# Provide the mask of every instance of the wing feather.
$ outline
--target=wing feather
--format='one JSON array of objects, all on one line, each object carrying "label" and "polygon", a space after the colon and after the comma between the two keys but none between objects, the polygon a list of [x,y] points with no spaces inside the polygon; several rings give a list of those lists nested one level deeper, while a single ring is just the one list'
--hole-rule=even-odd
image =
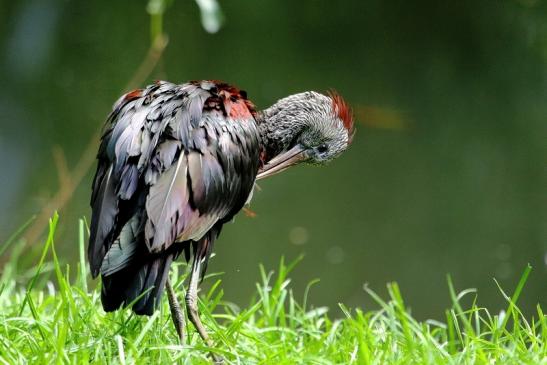
[{"label": "wing feather", "polygon": [[[258,130],[251,114],[239,116],[237,120],[227,115],[225,105],[228,101],[218,89],[227,85],[207,81],[177,85],[165,82],[159,82],[144,89],[132,92],[119,99],[107,121],[99,153],[99,163],[93,187],[92,204],[93,209],[89,257],[94,276],[100,271],[105,275],[113,275],[133,262],[137,246],[152,254],[164,252],[175,242],[200,240],[217,222],[224,223],[240,210],[250,194],[258,169],[260,148]],[[145,287],[146,276],[134,281],[137,287]]]},{"label": "wing feather", "polygon": [[132,261],[136,254],[138,249],[139,227],[140,222],[139,215],[134,215],[123,227],[118,237],[114,242],[106,254],[102,262],[100,271],[102,275],[111,275],[119,271],[128,265]]},{"label": "wing feather", "polygon": [[95,199],[92,203],[92,216],[90,228],[90,237],[88,250],[88,254],[91,270],[94,277],[98,275],[102,260],[108,248],[105,244],[109,239],[113,230],[118,212],[118,204],[115,193],[115,180],[112,173],[113,169],[111,165],[99,184],[97,193]]},{"label": "wing feather", "polygon": [[151,252],[156,252],[161,248],[165,248],[165,244],[173,242],[176,237],[172,228],[176,219],[175,215],[180,209],[188,204],[187,173],[187,158],[185,154],[180,154],[177,162],[161,175],[156,184],[152,185],[146,202],[146,207],[148,218],[145,229],[146,240],[148,247]]}]

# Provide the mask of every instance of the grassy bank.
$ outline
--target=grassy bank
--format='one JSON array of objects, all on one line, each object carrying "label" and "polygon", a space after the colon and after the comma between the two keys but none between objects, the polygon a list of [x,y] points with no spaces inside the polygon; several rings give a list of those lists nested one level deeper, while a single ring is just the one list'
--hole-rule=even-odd
[{"label": "grassy bank", "polygon": [[[211,289],[201,295],[201,314],[217,345],[213,350],[224,357],[227,363],[242,364],[547,364],[547,318],[539,307],[534,318],[524,318],[516,305],[530,271],[527,267],[511,298],[500,289],[500,294],[506,297],[508,303],[506,312],[493,314],[476,302],[469,308],[462,308],[459,303],[462,295],[475,295],[469,292],[456,293],[449,280],[448,289],[453,301],[452,308],[447,309],[445,322],[417,321],[407,312],[397,284],[388,284],[389,298],[385,301],[369,290],[369,294],[380,304],[381,310],[365,312],[341,306],[345,318],[333,319],[325,308],[311,308],[306,303],[307,293],[292,293],[288,276],[294,263],[287,265],[282,262],[275,273],[267,273],[261,266],[255,297],[246,309],[223,301],[222,285],[217,275],[208,276]],[[100,305],[100,290],[89,290],[86,280],[88,274],[84,259],[85,224],[81,222],[79,239],[81,259],[77,268],[61,265],[54,248],[54,234],[58,219],[54,217],[50,224],[50,232],[37,266],[27,274],[17,271],[17,259],[24,252],[15,245],[10,260],[3,266],[0,284],[0,361],[7,364],[24,363],[176,363],[191,364],[209,363],[207,350],[190,324],[186,344],[179,344],[169,316],[167,300],[163,301],[162,309],[150,317],[136,317],[128,310],[105,314]],[[181,297],[182,285],[184,265],[180,264],[172,272]]]}]

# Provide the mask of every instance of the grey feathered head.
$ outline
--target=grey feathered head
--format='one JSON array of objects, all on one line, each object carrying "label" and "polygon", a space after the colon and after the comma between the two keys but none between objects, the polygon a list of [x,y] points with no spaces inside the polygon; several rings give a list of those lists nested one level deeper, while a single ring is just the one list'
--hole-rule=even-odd
[{"label": "grey feathered head", "polygon": [[258,175],[259,179],[278,173],[298,163],[323,164],[339,156],[351,143],[354,131],[352,113],[350,108],[340,96],[334,92],[325,95],[312,91],[289,96],[280,100],[272,106],[259,114],[260,129],[266,151],[266,160]]}]

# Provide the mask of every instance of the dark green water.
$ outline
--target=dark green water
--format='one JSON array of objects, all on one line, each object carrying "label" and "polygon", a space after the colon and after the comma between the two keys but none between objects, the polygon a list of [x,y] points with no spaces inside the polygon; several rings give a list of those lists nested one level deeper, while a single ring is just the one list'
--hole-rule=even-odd
[{"label": "dark green water", "polygon": [[[164,27],[171,41],[159,66],[151,78],[182,82],[191,79],[222,79],[242,87],[260,108],[288,94],[309,89],[323,91],[334,87],[357,109],[358,130],[350,151],[326,168],[300,167],[261,183],[262,191],[255,193],[252,208],[258,215],[253,219],[242,215],[222,233],[209,271],[224,271],[225,299],[246,304],[258,278],[258,262],[274,269],[283,254],[290,260],[305,252],[305,258],[292,275],[298,298],[309,281],[318,277],[322,281],[311,290],[310,300],[314,305],[335,307],[337,302],[369,308],[373,305],[363,290],[364,282],[383,295],[386,281],[398,281],[408,304],[419,317],[440,317],[449,301],[445,275],[451,273],[457,289],[478,288],[480,301],[495,312],[506,306],[492,278],[496,277],[504,288],[511,292],[527,262],[535,267],[521,298],[529,314],[538,302],[547,305],[547,4],[534,0],[484,2],[386,1],[231,1],[222,3],[227,22],[219,34],[207,34],[200,25],[198,10],[194,2],[176,1],[168,12]],[[57,174],[52,157],[53,146],[61,147],[71,167],[146,54],[149,42],[149,21],[144,2],[100,2],[37,0],[0,2],[0,242],[41,207],[57,186]],[[65,261],[75,263],[77,218],[90,213],[88,205],[92,173],[88,174],[68,206],[61,211],[61,226],[57,245]]]}]

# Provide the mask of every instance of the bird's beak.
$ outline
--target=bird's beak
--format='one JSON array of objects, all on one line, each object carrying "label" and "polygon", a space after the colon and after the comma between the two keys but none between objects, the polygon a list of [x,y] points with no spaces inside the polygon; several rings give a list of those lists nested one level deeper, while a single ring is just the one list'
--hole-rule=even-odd
[{"label": "bird's beak", "polygon": [[265,178],[276,174],[285,170],[289,167],[304,161],[308,160],[308,155],[305,149],[301,145],[297,145],[287,151],[283,152],[266,163],[259,171],[257,175],[257,180]]}]

